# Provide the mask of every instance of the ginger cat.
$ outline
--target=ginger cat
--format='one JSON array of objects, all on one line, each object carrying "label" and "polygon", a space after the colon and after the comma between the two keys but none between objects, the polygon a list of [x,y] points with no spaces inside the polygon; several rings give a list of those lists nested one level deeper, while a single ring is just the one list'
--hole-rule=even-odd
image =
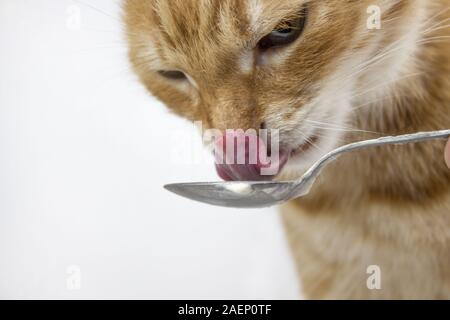
[{"label": "ginger cat", "polygon": [[[345,143],[380,136],[450,128],[450,0],[124,0],[124,15],[129,43],[129,55],[135,71],[144,85],[178,115],[194,121],[202,121],[204,126],[224,130],[228,128],[279,129],[282,148],[289,151],[289,159],[278,178],[295,178],[323,154]],[[314,299],[450,299],[450,173],[442,157],[445,140],[403,146],[381,147],[344,156],[326,169],[309,195],[281,207],[288,238],[306,298]],[[380,284],[371,287],[369,283],[374,265]]]}]

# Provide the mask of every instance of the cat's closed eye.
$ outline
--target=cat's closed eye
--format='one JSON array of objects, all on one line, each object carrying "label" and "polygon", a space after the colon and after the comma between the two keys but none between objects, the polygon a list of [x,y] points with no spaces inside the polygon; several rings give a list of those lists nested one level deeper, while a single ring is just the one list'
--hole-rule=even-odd
[{"label": "cat's closed eye", "polygon": [[181,71],[175,70],[161,70],[157,72],[162,76],[170,80],[187,80],[186,74]]},{"label": "cat's closed eye", "polygon": [[272,48],[282,47],[291,44],[301,36],[306,25],[307,13],[307,7],[305,6],[302,10],[300,14],[292,19],[286,21],[282,21],[277,28],[272,31],[272,32],[261,39],[258,44],[259,49],[266,50]]}]

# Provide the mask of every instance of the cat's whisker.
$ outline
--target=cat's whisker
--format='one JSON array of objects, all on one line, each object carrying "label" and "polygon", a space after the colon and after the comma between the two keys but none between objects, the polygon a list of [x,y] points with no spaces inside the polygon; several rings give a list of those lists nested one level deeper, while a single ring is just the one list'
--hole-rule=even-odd
[{"label": "cat's whisker", "polygon": [[[389,57],[390,55],[403,48],[405,47],[401,45],[400,45],[402,41],[404,41],[406,37],[403,37],[398,40],[394,42],[390,45],[388,46],[377,55],[352,69],[353,70],[357,69],[358,70],[350,74],[343,79],[343,82],[353,78],[353,77],[358,75]],[[405,43],[406,46],[409,43]]]},{"label": "cat's whisker", "polygon": [[[399,41],[397,41],[393,43],[399,43],[399,45],[398,46],[393,48],[386,52],[382,52],[378,55],[369,60],[369,61],[365,62],[365,66],[357,71],[353,73],[352,72],[349,76],[343,77],[345,78],[341,81],[345,84],[345,81],[350,80],[352,77],[357,75],[363,72],[388,58],[390,55],[403,48]],[[391,45],[386,48],[392,47],[392,43]],[[423,40],[417,40],[419,41],[417,42],[421,41]],[[404,39],[400,39],[398,40],[402,40]]]},{"label": "cat's whisker", "polygon": [[421,32],[423,34],[425,34],[431,32],[434,28],[438,28],[439,27],[444,23],[450,20],[450,18],[445,18],[431,26]]},{"label": "cat's whisker", "polygon": [[299,132],[302,137],[306,142],[308,144],[317,149],[318,151],[323,152],[325,151],[321,148],[303,133],[301,132]]},{"label": "cat's whisker", "polygon": [[421,42],[426,42],[432,40],[430,41],[436,40],[440,40],[449,39],[450,37],[450,36],[437,36],[435,37],[425,38],[417,42],[419,44],[423,43]]},{"label": "cat's whisker", "polygon": [[373,87],[367,90],[351,96],[351,99],[353,99],[372,92],[376,90],[387,85],[395,83],[399,81],[414,77],[416,77],[425,74],[424,72],[419,72],[410,74],[400,77],[396,78]]},{"label": "cat's whisker", "polygon": [[[434,23],[436,19],[443,15],[447,13],[450,8],[450,7],[447,7],[447,8],[441,11],[440,11],[428,19],[424,22],[422,24],[422,28],[433,28],[435,25],[436,27],[436,22],[434,25],[430,26],[427,26],[431,23]],[[441,21],[437,23],[438,24],[442,22],[442,20]],[[442,19],[444,20],[446,20],[447,19]],[[426,31],[428,29],[424,30]]]},{"label": "cat's whisker", "polygon": [[429,41],[425,41],[419,43],[422,45],[438,44],[446,43],[449,41],[447,40],[431,40]]},{"label": "cat's whisker", "polygon": [[122,24],[123,22],[120,18],[120,17],[114,15],[102,9],[95,6],[90,3],[80,0],[72,0],[75,2],[79,4],[89,8],[96,12],[100,13],[105,16],[110,18],[119,23]]},{"label": "cat's whisker", "polygon": [[83,48],[81,48],[79,49],[86,50],[94,50],[99,49],[97,50],[108,49],[119,49],[128,50],[127,46],[119,44],[120,43],[108,43],[100,44],[102,43],[97,43],[98,46],[93,47],[89,47],[87,46]]},{"label": "cat's whisker", "polygon": [[387,19],[383,20],[384,23],[388,23],[401,19],[401,17],[393,17],[395,18]]},{"label": "cat's whisker", "polygon": [[[378,64],[386,58],[390,56],[389,55],[394,53],[403,48],[402,41],[405,41],[405,46],[410,44],[406,41],[410,35],[411,34],[406,34],[406,35],[395,41],[389,45],[379,54],[374,57],[368,61],[366,61],[355,67],[355,69],[358,68],[358,70],[347,77],[347,79],[351,79],[352,77],[357,75],[365,71],[372,66]],[[433,16],[423,23],[424,27],[433,22],[438,17],[447,12],[450,8],[446,8],[446,9]],[[448,19],[444,19],[438,23],[440,24],[444,22]],[[435,24],[428,29],[431,29],[437,25]]]},{"label": "cat's whisker", "polygon": [[378,132],[377,132],[359,129],[356,128],[346,127],[331,123],[326,123],[310,120],[305,120],[305,122],[309,123],[313,127],[317,129],[348,132],[363,133],[378,134],[382,134]]},{"label": "cat's whisker", "polygon": [[449,28],[450,26],[450,24],[448,24],[446,25],[437,27],[425,33],[423,33],[424,35],[437,31]]},{"label": "cat's whisker", "polygon": [[391,99],[388,97],[389,98],[383,97],[379,97],[375,99],[373,99],[371,100],[362,104],[360,104],[351,108],[350,111],[356,111],[364,108],[365,107],[371,106],[375,104],[376,103],[381,102],[387,99]]},{"label": "cat's whisker", "polygon": [[315,125],[310,125],[310,127],[315,129],[322,130],[333,131],[342,132],[346,132],[350,133],[351,132],[360,133],[362,132],[367,133],[366,131],[362,130],[355,130],[340,128],[330,127]]},{"label": "cat's whisker", "polygon": [[95,25],[87,25],[83,23],[82,29],[86,31],[88,31],[100,33],[105,34],[110,34],[114,36],[119,40],[126,42],[126,35],[131,35],[142,36],[142,34],[140,33],[133,32],[126,29],[121,25],[120,27],[113,29],[109,29],[99,28]]}]

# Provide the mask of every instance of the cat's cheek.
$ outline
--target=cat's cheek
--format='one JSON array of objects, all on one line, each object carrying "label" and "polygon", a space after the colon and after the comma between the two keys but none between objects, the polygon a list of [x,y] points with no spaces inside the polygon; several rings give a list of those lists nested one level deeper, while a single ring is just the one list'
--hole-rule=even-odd
[{"label": "cat's cheek", "polygon": [[[145,82],[147,88],[149,92],[164,104],[174,113],[189,120],[196,119],[197,102],[196,95],[189,91],[189,88],[185,89],[181,88],[175,83],[170,83],[164,80],[153,79]],[[189,86],[189,83],[186,85]]]}]

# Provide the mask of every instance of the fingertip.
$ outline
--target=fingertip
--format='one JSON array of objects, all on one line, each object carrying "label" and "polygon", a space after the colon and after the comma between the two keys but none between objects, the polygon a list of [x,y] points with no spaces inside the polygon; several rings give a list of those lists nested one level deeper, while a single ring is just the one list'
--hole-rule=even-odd
[{"label": "fingertip", "polygon": [[450,138],[449,141],[447,143],[445,150],[445,160],[448,167],[450,168]]}]

